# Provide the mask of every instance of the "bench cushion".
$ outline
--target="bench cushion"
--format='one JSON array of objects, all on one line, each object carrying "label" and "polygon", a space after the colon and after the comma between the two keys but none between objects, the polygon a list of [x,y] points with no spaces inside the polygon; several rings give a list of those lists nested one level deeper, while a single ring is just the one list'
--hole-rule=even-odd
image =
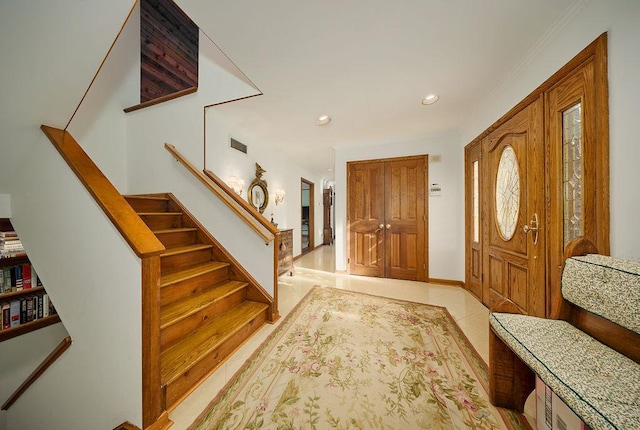
[{"label": "bench cushion", "polygon": [[491,313],[489,319],[492,330],[511,349],[588,425],[593,429],[640,429],[640,366],[625,356],[606,346],[564,321],[539,318],[523,315],[503,313]]},{"label": "bench cushion", "polygon": [[594,254],[580,257],[572,257],[566,260],[562,276],[562,295],[567,300],[581,308],[598,315],[640,334],[640,262],[617,259],[612,257]]}]

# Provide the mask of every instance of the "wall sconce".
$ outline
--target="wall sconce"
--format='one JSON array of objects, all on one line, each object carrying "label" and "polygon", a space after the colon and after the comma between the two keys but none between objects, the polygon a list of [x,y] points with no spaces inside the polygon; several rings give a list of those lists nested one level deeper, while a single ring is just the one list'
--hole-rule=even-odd
[{"label": "wall sconce", "polygon": [[231,176],[228,180],[227,182],[230,187],[239,195],[242,195],[243,190],[245,183],[244,179],[240,179],[235,176]]},{"label": "wall sconce", "polygon": [[286,194],[284,190],[280,189],[276,189],[274,192],[274,198],[276,206],[283,201]]}]

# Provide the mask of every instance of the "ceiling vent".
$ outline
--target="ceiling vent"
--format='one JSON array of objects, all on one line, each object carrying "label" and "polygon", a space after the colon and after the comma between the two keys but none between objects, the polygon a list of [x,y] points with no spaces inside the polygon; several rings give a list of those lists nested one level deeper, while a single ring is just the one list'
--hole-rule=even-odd
[{"label": "ceiling vent", "polygon": [[245,154],[247,154],[247,145],[244,144],[233,138],[230,138],[230,144],[231,148],[233,148]]}]

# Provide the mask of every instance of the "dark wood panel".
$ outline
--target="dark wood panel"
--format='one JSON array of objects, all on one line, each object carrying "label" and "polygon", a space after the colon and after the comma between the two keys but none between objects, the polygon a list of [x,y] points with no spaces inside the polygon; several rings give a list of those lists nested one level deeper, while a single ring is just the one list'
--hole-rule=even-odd
[{"label": "dark wood panel", "polygon": [[278,264],[277,275],[287,272],[292,276],[294,272],[293,259],[293,229],[287,229],[281,231],[280,236],[280,242],[278,256]]},{"label": "dark wood panel", "polygon": [[530,309],[528,286],[528,267],[519,265],[509,262],[507,266],[508,268],[508,293],[512,301],[517,305],[523,309]]},{"label": "dark wood panel", "polygon": [[140,40],[141,48],[141,78],[140,99],[142,103],[180,91],[197,86],[198,80],[198,60],[199,30],[196,24],[177,6],[170,0],[142,0],[140,4],[141,14]]}]

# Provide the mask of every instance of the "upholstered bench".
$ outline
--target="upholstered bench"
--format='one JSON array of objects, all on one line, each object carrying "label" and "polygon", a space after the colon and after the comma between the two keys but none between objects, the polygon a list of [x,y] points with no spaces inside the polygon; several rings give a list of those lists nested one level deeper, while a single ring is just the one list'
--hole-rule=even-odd
[{"label": "upholstered bench", "polygon": [[[620,260],[596,254],[566,258],[561,281],[562,305],[557,319],[538,318],[515,313],[517,306],[503,302],[495,306],[490,314],[490,397],[495,405],[523,411],[525,398],[533,391],[535,373],[577,415],[592,429],[640,429],[640,263]],[[596,250],[582,240],[579,249]]]}]

